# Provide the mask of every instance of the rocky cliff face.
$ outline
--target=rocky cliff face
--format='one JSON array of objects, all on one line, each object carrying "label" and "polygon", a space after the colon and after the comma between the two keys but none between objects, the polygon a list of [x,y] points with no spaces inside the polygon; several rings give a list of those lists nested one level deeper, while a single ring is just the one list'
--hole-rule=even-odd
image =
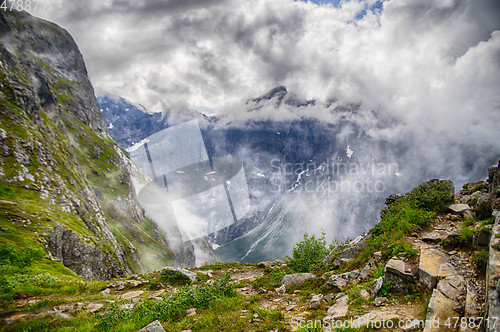
[{"label": "rocky cliff face", "polygon": [[53,260],[58,261],[87,280],[103,279],[160,267],[173,262],[174,254],[168,247],[164,236],[153,221],[147,218],[137,201],[130,173],[132,166],[127,156],[110,138],[86,73],[84,62],[75,42],[67,32],[54,24],[32,17],[28,13],[1,11],[0,16],[0,220],[1,227],[0,242],[25,247],[43,248]]}]

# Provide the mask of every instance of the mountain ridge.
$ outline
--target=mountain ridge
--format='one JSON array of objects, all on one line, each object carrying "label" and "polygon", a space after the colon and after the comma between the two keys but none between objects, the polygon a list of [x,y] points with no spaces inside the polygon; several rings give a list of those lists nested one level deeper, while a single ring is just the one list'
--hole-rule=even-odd
[{"label": "mountain ridge", "polygon": [[[132,165],[124,152],[111,139],[106,130],[106,123],[100,111],[79,50],[69,33],[52,23],[35,18],[24,12],[0,11],[0,83],[2,87],[0,98],[1,128],[0,190],[2,202],[0,222],[4,231],[0,233],[0,243],[22,247],[32,247],[47,253],[47,257],[40,262],[41,266],[53,266],[57,261],[86,280],[105,279],[148,270],[175,263],[175,255],[166,242],[165,237],[151,219],[147,218],[137,200],[130,173]],[[178,262],[194,260],[192,251],[187,257],[177,257]],[[67,274],[73,278],[72,274],[68,269]]]}]

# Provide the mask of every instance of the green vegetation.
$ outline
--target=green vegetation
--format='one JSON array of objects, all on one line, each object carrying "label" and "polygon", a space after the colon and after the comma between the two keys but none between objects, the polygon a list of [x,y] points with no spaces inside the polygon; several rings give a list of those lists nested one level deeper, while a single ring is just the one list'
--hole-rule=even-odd
[{"label": "green vegetation", "polygon": [[322,261],[328,254],[332,248],[332,246],[328,247],[326,243],[324,231],[321,236],[317,238],[314,234],[309,236],[306,232],[303,237],[303,240],[297,243],[293,249],[291,257],[287,257],[286,261],[290,268],[297,272],[309,272],[322,267]]},{"label": "green vegetation", "polygon": [[128,331],[131,326],[144,326],[155,320],[168,321],[177,321],[186,315],[186,310],[190,308],[207,308],[216,301],[225,298],[237,296],[228,274],[225,278],[216,281],[212,284],[204,284],[197,287],[184,287],[179,289],[169,298],[162,301],[152,300],[143,302],[131,310],[121,308],[118,305],[111,308],[111,311],[99,318],[99,322],[96,326],[98,330],[111,331]]},{"label": "green vegetation", "polygon": [[417,253],[411,247],[404,238],[414,232],[428,226],[436,216],[436,211],[453,202],[452,189],[451,182],[431,181],[417,187],[407,194],[382,210],[383,219],[373,228],[365,244],[361,249],[360,254],[355,257],[348,265],[346,269],[350,269],[360,266],[370,258],[375,251],[381,251],[384,259],[403,254],[410,257],[415,257]]},{"label": "green vegetation", "polygon": [[478,220],[482,221],[483,220],[493,220],[492,215],[493,210],[492,207],[492,202],[490,201],[484,201],[478,205],[473,209]]},{"label": "green vegetation", "polygon": [[44,253],[40,249],[34,248],[26,248],[24,251],[15,246],[11,245],[0,244],[0,266],[10,265],[11,267],[24,268],[30,266],[32,262],[36,260],[40,260],[44,257]]},{"label": "green vegetation", "polygon": [[472,261],[477,267],[479,271],[483,273],[483,275],[486,274],[487,265],[488,265],[489,252],[489,248],[484,247],[480,249],[474,253],[472,257]]},{"label": "green vegetation", "polygon": [[155,289],[159,282],[163,283],[175,285],[187,285],[191,284],[191,280],[185,275],[178,271],[168,269],[164,269],[157,278],[154,279],[151,283],[151,288]]}]

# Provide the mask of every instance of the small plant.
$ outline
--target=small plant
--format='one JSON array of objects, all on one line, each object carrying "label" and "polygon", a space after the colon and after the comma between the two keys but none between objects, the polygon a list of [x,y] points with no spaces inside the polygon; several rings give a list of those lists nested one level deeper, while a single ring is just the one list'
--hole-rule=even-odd
[{"label": "small plant", "polygon": [[481,273],[486,274],[486,271],[488,263],[489,256],[489,252],[487,248],[483,248],[478,251],[474,253],[472,257],[472,261],[476,266]]},{"label": "small plant", "polygon": [[485,201],[479,204],[473,209],[478,220],[482,221],[483,220],[487,220],[492,217],[492,202],[490,201]]},{"label": "small plant", "polygon": [[287,263],[295,272],[309,272],[314,269],[322,266],[322,260],[327,256],[330,251],[326,244],[325,235],[323,231],[321,237],[317,238],[314,234],[310,236],[306,233],[304,235],[303,240],[297,243],[293,249],[291,257],[287,257]]},{"label": "small plant", "polygon": [[187,276],[176,270],[165,269],[161,272],[160,277],[160,281],[163,281],[173,285],[187,285],[191,283],[191,280]]}]

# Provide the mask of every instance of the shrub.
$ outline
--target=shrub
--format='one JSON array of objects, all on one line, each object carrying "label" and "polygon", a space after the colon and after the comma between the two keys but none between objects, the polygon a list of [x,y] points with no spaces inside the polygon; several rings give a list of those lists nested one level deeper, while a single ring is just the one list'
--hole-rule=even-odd
[{"label": "shrub", "polygon": [[473,263],[477,266],[478,270],[483,274],[486,274],[486,270],[488,263],[489,255],[489,251],[487,248],[483,248],[476,252],[475,252],[472,258]]},{"label": "shrub", "polygon": [[453,203],[453,194],[454,190],[452,182],[435,180],[437,181],[430,181],[422,184],[412,190],[407,196],[410,202],[417,208],[418,208],[430,211],[431,210],[435,210],[445,205]]},{"label": "shrub", "polygon": [[160,277],[160,281],[164,281],[169,283],[173,285],[187,285],[191,283],[190,278],[178,271],[168,269],[164,269],[161,273]]},{"label": "shrub", "polygon": [[492,213],[493,211],[492,206],[492,202],[490,201],[484,201],[473,209],[478,220],[487,220],[492,217]]},{"label": "shrub", "polygon": [[316,267],[322,266],[322,260],[327,256],[330,251],[326,244],[324,231],[321,236],[317,238],[314,234],[309,236],[306,232],[303,237],[303,240],[297,243],[293,249],[291,257],[287,257],[287,263],[295,272],[309,272]]}]

